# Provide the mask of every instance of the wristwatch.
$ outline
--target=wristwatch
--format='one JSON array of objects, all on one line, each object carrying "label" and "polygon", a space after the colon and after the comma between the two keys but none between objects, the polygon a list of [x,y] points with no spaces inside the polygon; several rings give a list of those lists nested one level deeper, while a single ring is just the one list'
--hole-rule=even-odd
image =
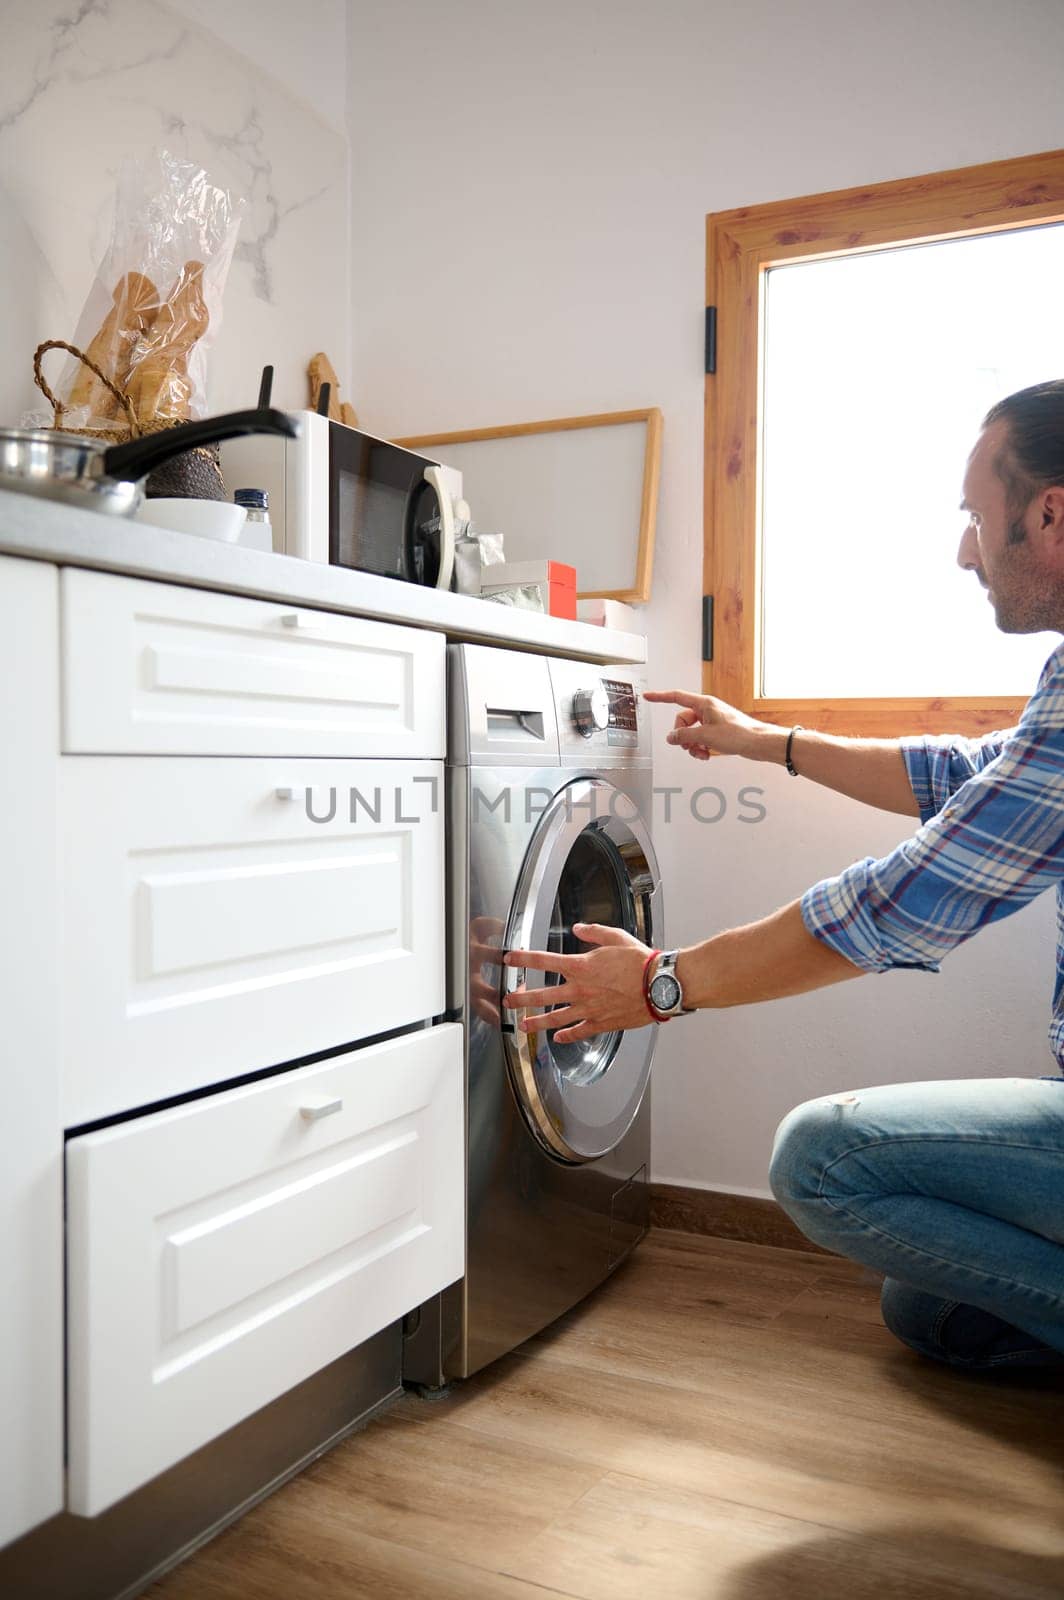
[{"label": "wristwatch", "polygon": [[661,1021],[690,1012],[696,1008],[684,1005],[683,989],[676,972],[676,966],[679,950],[672,950],[661,954],[656,961],[647,988],[647,998],[651,1009]]}]

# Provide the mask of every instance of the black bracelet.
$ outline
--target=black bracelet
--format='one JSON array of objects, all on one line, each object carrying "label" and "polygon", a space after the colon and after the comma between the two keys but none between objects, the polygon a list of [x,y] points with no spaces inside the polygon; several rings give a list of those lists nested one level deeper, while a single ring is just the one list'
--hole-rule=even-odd
[{"label": "black bracelet", "polygon": [[804,731],[803,725],[797,724],[792,727],[787,740],[785,756],[785,765],[788,772],[791,776],[800,776],[792,760],[792,746],[795,733],[799,731]]}]

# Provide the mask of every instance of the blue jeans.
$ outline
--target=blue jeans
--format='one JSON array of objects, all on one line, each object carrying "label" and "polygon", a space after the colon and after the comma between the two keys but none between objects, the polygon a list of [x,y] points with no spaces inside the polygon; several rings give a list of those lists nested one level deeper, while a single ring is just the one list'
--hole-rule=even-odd
[{"label": "blue jeans", "polygon": [[885,1274],[881,1304],[887,1328],[920,1354],[964,1368],[1064,1365],[1064,1078],[1005,1078],[920,1082],[856,1090],[807,1101],[790,1112],[777,1129],[770,1170],[771,1187],[780,1205],[812,1241]]}]

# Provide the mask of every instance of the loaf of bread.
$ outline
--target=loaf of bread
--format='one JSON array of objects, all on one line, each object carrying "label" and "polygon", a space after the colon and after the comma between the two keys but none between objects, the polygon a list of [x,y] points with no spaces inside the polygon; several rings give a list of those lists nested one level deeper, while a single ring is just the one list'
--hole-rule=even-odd
[{"label": "loaf of bread", "polygon": [[[159,310],[158,290],[150,278],[132,270],[123,276],[114,287],[112,308],[89,345],[86,354],[122,391],[127,387],[134,351],[152,324]],[[117,400],[87,367],[81,367],[65,403],[68,412],[87,406],[91,421],[103,421],[117,417],[119,408]]]},{"label": "loaf of bread", "polygon": [[138,420],[142,425],[157,420],[177,422],[188,418],[193,387],[188,372],[189,356],[194,346],[207,330],[210,318],[203,291],[203,262],[193,260],[185,263],[176,281],[133,353],[128,392]]},{"label": "loaf of bread", "polygon": [[173,358],[161,356],[147,359],[139,366],[131,392],[131,398],[138,421],[141,425],[156,421],[186,421],[190,415],[193,386],[187,370],[187,357]]}]

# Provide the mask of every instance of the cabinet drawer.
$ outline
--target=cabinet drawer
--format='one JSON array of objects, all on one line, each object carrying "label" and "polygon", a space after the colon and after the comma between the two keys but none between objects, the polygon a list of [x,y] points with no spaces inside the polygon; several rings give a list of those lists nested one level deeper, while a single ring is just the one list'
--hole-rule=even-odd
[{"label": "cabinet drawer", "polygon": [[66,752],[174,754],[444,757],[444,636],[327,612],[68,568],[62,573],[63,747]]},{"label": "cabinet drawer", "polygon": [[405,1313],[464,1273],[462,1081],[461,1027],[449,1023],[67,1142],[69,1434],[68,1505],[79,1514],[94,1515]]},{"label": "cabinet drawer", "polygon": [[444,1011],[442,763],[158,758],[71,757],[60,760],[61,969],[64,1126],[71,1127],[430,1018]]}]

